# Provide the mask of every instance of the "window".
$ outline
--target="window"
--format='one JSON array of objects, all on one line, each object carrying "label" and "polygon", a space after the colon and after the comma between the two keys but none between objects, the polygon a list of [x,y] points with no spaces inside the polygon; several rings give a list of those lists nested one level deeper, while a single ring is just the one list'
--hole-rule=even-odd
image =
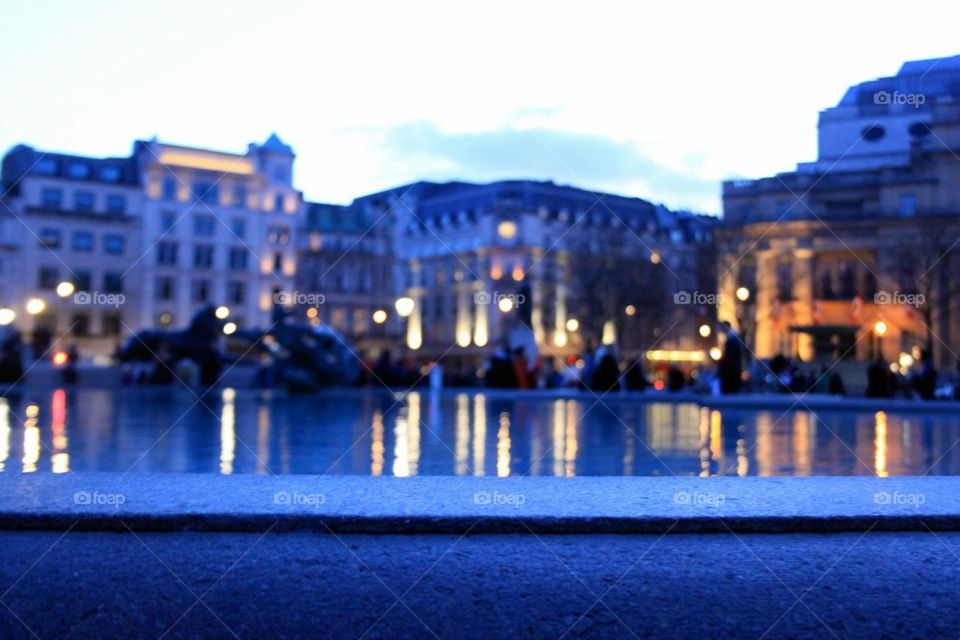
[{"label": "window", "polygon": [[228,265],[230,270],[237,271],[244,271],[247,269],[248,251],[243,247],[234,247],[229,249],[228,260]]},{"label": "window", "polygon": [[57,174],[58,168],[58,164],[56,160],[51,158],[46,158],[37,162],[36,173],[43,176],[52,176]]},{"label": "window", "polygon": [[161,227],[161,232],[165,233],[173,230],[177,221],[177,215],[173,212],[165,211],[161,213],[161,219],[160,223]]},{"label": "window", "polygon": [[284,210],[284,196],[281,194],[276,194],[275,199],[274,210],[279,212]]},{"label": "window", "polygon": [[202,237],[211,237],[215,235],[215,227],[216,221],[213,215],[202,214],[193,216],[193,225],[194,235]]},{"label": "window", "polygon": [[193,185],[193,195],[196,200],[209,204],[217,204],[218,198],[217,185],[205,182],[195,182]]},{"label": "window", "polygon": [[119,182],[121,175],[121,171],[119,167],[115,165],[104,165],[100,171],[100,179],[107,182]]},{"label": "window", "polygon": [[74,251],[83,252],[89,252],[93,250],[94,244],[93,234],[91,232],[83,231],[77,231],[72,234],[71,246]]},{"label": "window", "polygon": [[103,314],[102,319],[102,334],[105,336],[114,336],[119,335],[122,324],[122,319],[120,314],[116,312],[108,312]]},{"label": "window", "polygon": [[74,210],[81,212],[91,212],[94,208],[94,193],[87,191],[78,191],[74,193]]},{"label": "window", "polygon": [[39,268],[38,279],[38,287],[42,289],[55,289],[59,283],[59,271],[57,267],[49,266],[42,266]]},{"label": "window", "polygon": [[48,208],[57,209],[61,208],[63,194],[61,190],[56,188],[44,188],[41,193],[41,201],[43,206]]},{"label": "window", "polygon": [[283,252],[278,252],[274,254],[273,265],[273,270],[276,274],[276,272],[282,272],[283,268]]},{"label": "window", "polygon": [[194,255],[193,266],[196,268],[210,269],[213,265],[214,247],[211,245],[194,245]]},{"label": "window", "polygon": [[276,244],[285,245],[290,241],[290,235],[289,228],[285,225],[271,225],[268,229],[268,242]]},{"label": "window", "polygon": [[915,216],[916,212],[916,197],[912,194],[904,194],[900,196],[900,213],[902,216],[909,217]]},{"label": "window", "polygon": [[172,201],[176,200],[177,185],[173,177],[167,177],[163,179],[162,186],[162,198],[165,200]]},{"label": "window", "polygon": [[160,265],[172,266],[177,264],[178,243],[172,242],[159,242],[157,245],[157,264]]},{"label": "window", "polygon": [[192,298],[194,302],[201,303],[207,302],[210,296],[210,282],[205,279],[197,279],[192,282]]},{"label": "window", "polygon": [[247,189],[243,186],[237,186],[234,190],[234,206],[240,208],[246,208],[247,198]]},{"label": "window", "polygon": [[112,272],[108,272],[104,274],[104,291],[107,293],[123,293],[123,283],[122,281],[123,277],[122,273]]},{"label": "window", "polygon": [[122,255],[124,252],[125,244],[125,240],[124,236],[117,234],[106,234],[104,237],[104,251],[109,254],[118,255]]},{"label": "window", "polygon": [[75,277],[74,284],[77,291],[90,291],[92,287],[92,274],[88,271],[75,271],[74,273]]},{"label": "window", "polygon": [[72,162],[68,167],[68,177],[76,179],[86,179],[90,177],[90,168],[86,163],[80,162]]},{"label": "window", "polygon": [[77,313],[73,315],[71,322],[72,327],[71,334],[78,336],[86,336],[90,335],[90,318],[88,313]]},{"label": "window", "polygon": [[40,241],[40,245],[52,249],[61,247],[61,235],[59,229],[46,228],[40,230],[39,237]]},{"label": "window", "polygon": [[243,282],[237,281],[229,281],[227,284],[227,301],[231,304],[243,304],[245,300],[245,286]]},{"label": "window", "polygon": [[173,299],[175,294],[175,282],[174,278],[167,276],[159,276],[156,281],[156,300],[168,301]]},{"label": "window", "polygon": [[114,214],[123,214],[126,210],[126,197],[121,194],[109,194],[106,199],[106,212]]},{"label": "window", "polygon": [[240,239],[244,239],[246,235],[246,220],[242,218],[233,218],[231,221],[231,231],[236,237]]}]

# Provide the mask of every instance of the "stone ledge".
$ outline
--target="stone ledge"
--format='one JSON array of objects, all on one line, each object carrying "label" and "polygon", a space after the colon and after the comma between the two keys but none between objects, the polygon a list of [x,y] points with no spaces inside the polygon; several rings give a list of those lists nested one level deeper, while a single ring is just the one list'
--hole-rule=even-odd
[{"label": "stone ledge", "polygon": [[267,531],[310,530],[320,532],[394,534],[435,533],[631,533],[824,532],[881,530],[960,530],[960,477],[843,478],[495,478],[451,477],[377,478],[361,476],[261,476],[247,475],[74,473],[61,475],[39,473],[0,475],[0,529],[123,531]]}]

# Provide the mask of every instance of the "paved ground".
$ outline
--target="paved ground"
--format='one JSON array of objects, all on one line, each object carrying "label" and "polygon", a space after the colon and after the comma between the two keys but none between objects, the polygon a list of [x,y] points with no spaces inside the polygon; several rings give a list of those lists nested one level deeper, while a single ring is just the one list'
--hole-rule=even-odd
[{"label": "paved ground", "polygon": [[337,536],[308,533],[255,534],[243,533],[95,533],[1,532],[0,638],[166,637],[261,638],[611,638],[684,637],[713,638],[960,638],[960,533],[865,533],[768,535],[568,536],[499,535],[457,536]]}]

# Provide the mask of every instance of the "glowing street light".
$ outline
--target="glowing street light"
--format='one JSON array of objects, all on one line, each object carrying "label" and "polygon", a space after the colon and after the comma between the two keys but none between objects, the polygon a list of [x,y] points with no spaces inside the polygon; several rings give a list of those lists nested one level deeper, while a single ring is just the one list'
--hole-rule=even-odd
[{"label": "glowing street light", "polygon": [[508,297],[504,296],[499,299],[497,303],[498,308],[501,312],[506,313],[510,312],[513,308],[513,301]]},{"label": "glowing street light", "polygon": [[740,286],[736,291],[736,298],[742,302],[746,302],[750,296],[750,292],[748,288],[744,286]]},{"label": "glowing street light", "polygon": [[877,321],[874,325],[874,331],[877,336],[884,336],[886,333],[888,328],[886,322],[882,321]]},{"label": "glowing street light", "polygon": [[378,309],[373,312],[372,317],[373,322],[377,324],[383,324],[387,319],[387,312],[382,309]]},{"label": "glowing street light", "polygon": [[632,305],[627,305],[625,308],[625,315],[633,317],[636,313],[636,308],[635,306],[631,304]]},{"label": "glowing street light", "polygon": [[709,354],[712,360],[717,361],[721,360],[722,353],[720,347],[714,346],[709,350]]},{"label": "glowing street light", "polygon": [[574,318],[569,318],[566,323],[566,328],[568,332],[576,332],[579,328],[579,321]]},{"label": "glowing street light", "polygon": [[75,285],[68,281],[63,281],[58,284],[56,288],[56,293],[59,297],[64,298],[68,297],[75,292]]},{"label": "glowing street light", "polygon": [[237,324],[233,322],[229,322],[224,325],[223,329],[223,333],[227,335],[231,335],[236,332],[237,328]]},{"label": "glowing street light", "polygon": [[5,326],[10,324],[14,321],[16,317],[16,313],[12,309],[8,308],[2,308],[0,311],[0,326]]},{"label": "glowing street light", "polygon": [[702,324],[699,328],[699,333],[703,338],[707,338],[711,335],[712,331],[710,325],[706,324]]},{"label": "glowing street light", "polygon": [[229,316],[230,312],[229,308],[225,306],[220,306],[215,309],[215,314],[218,319],[225,319]]},{"label": "glowing street light", "polygon": [[412,298],[404,296],[397,299],[395,303],[395,308],[399,316],[404,318],[408,317],[414,312],[415,302]]},{"label": "glowing street light", "polygon": [[46,307],[46,303],[42,299],[34,297],[36,298],[32,298],[27,302],[26,307],[27,312],[31,315],[37,315],[43,312]]}]

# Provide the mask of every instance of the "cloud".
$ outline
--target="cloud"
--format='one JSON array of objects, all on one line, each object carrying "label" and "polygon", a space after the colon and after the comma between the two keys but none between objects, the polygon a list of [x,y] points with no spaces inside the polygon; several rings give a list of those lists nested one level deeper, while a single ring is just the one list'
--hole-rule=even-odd
[{"label": "cloud", "polygon": [[546,129],[505,128],[484,132],[444,133],[431,123],[410,122],[380,131],[380,147],[390,160],[393,175],[403,174],[411,179],[490,181],[509,178],[552,180],[581,187],[640,196],[678,208],[689,208],[714,213],[719,211],[720,183],[700,176],[693,171],[681,172],[657,163],[632,144],[594,135]]}]

